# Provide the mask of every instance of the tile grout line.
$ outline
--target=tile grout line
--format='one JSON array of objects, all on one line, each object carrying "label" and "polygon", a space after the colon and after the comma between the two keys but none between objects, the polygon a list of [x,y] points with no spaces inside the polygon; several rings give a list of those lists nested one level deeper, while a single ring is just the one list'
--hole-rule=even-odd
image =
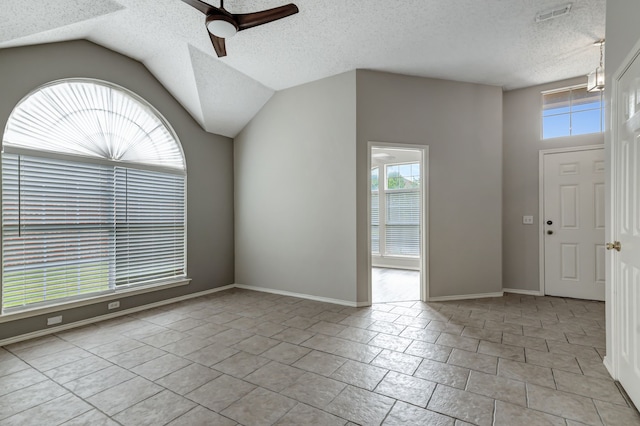
[{"label": "tile grout line", "polygon": [[[303,346],[306,342],[315,336],[320,335],[324,335],[328,337],[335,338],[340,340],[344,340],[346,342],[357,343],[362,344],[366,346],[368,342],[363,343],[357,340],[345,339],[341,337],[329,335],[325,335],[324,333],[319,333],[315,332],[315,334],[308,338],[302,341],[301,343],[293,344],[295,346],[306,348],[320,352],[335,355],[333,352],[327,352],[324,350],[319,350],[312,347]],[[360,387],[361,386],[354,385],[348,382],[342,382],[342,380],[338,380],[350,387],[351,386],[379,395],[383,395],[375,391],[376,387],[383,381],[390,371],[395,371],[385,368],[386,372],[382,379],[380,379],[375,387],[370,391],[368,389]],[[408,346],[402,351],[397,351],[392,349],[380,348],[377,349],[381,351],[369,361],[362,364],[369,365],[373,365],[371,364],[382,352],[382,350],[388,351],[392,353],[396,353],[403,354],[410,356],[414,356],[415,355],[406,354],[406,350],[410,347]],[[168,330],[173,330],[170,326],[171,323],[166,324],[162,325],[154,323],[144,318],[135,318],[157,326],[162,327],[166,330],[162,331],[159,331],[153,335],[161,333]],[[456,304],[454,306],[464,310],[464,316],[469,317],[471,316],[475,308],[470,309],[462,304]],[[76,345],[73,342],[67,341],[82,350],[86,351],[90,354],[98,357],[110,363],[110,364],[117,365],[112,363],[112,362],[105,358],[103,358],[97,355],[92,353],[90,350],[84,349]],[[171,354],[172,353],[165,350],[161,348],[167,345],[164,345],[158,348],[154,346],[150,345],[135,338],[131,339],[141,343],[154,348],[162,350],[163,352]],[[377,332],[379,336],[381,334],[385,336],[394,337],[398,337],[405,338],[404,336],[400,336],[396,333],[397,334],[391,334],[387,331],[388,332]],[[437,388],[437,387],[443,385],[440,383],[432,382],[430,383],[435,383],[434,392],[430,396],[427,402],[427,407],[433,397],[433,394]],[[305,317],[315,320],[317,320],[316,323],[323,320],[320,318],[314,318],[322,314],[322,312],[318,312],[311,317]],[[468,388],[468,384],[470,379],[470,375],[468,373],[467,375],[464,389],[466,390]],[[361,361],[354,359],[350,357],[340,357],[346,359],[346,361],[361,362]],[[528,386],[525,387],[527,406],[529,403]],[[478,339],[478,344],[475,349],[474,353],[478,353],[480,343],[481,343],[482,339]],[[424,329],[426,330],[428,326],[431,321],[430,321],[419,327],[420,329]],[[387,413],[387,417],[391,411],[396,404],[399,399],[395,398],[391,398],[395,400],[395,401],[391,409]],[[180,358],[187,360],[191,363],[194,363],[183,355],[174,355]],[[499,344],[504,344],[504,330],[501,333],[501,343]],[[546,352],[550,352],[549,349],[549,345],[546,339],[545,340]],[[523,348],[523,353],[525,353],[525,364],[527,364],[528,358],[526,355],[526,348]],[[451,350],[447,356],[446,362],[448,363],[450,359],[452,352]],[[406,330],[409,325],[407,324],[398,324],[405,326],[402,328],[403,332]],[[495,417],[495,411],[497,408],[497,404],[494,398],[494,419]],[[357,326],[354,327],[363,330],[367,330],[367,327]],[[580,367],[580,371],[584,374],[584,368],[578,363]],[[287,342],[286,340],[281,340],[278,338],[276,338],[280,343]],[[265,314],[272,312],[280,312],[273,310],[274,311],[267,310]],[[420,365],[426,360],[426,358],[418,357],[422,359]],[[440,305],[439,308],[440,310],[448,305]],[[555,374],[554,377],[554,385],[557,389],[557,383],[555,380]],[[482,328],[486,327],[486,320],[484,320]],[[419,340],[411,338],[407,338],[412,340],[414,343]],[[498,364],[500,359],[507,359],[497,356]],[[489,306],[488,310],[489,312],[494,308],[491,306]],[[306,327],[306,331],[307,330],[314,325],[313,324]],[[296,310],[304,308],[304,306],[301,306],[294,310]],[[418,301],[411,306],[418,306]],[[451,321],[451,317],[448,316],[447,322]],[[464,331],[465,327],[463,326],[461,333],[465,332]],[[187,335],[189,334],[184,331],[179,331]],[[249,333],[259,333],[254,330]],[[143,338],[142,336],[140,339],[148,338],[150,336],[146,336]],[[329,376],[321,375],[321,377],[325,377],[330,378]],[[166,309],[167,313],[171,311],[171,309]],[[261,353],[257,356],[261,356],[266,350]],[[387,322],[377,319],[376,322],[380,321],[383,322]],[[418,366],[414,371],[414,373],[420,367]],[[128,350],[124,353],[134,350],[135,349]],[[369,338],[369,341],[375,337],[376,336]],[[34,367],[32,365],[27,363],[30,367]],[[136,374],[136,376],[143,378],[143,377]],[[541,327],[537,328],[544,328],[541,323]],[[460,334],[457,336],[465,337]],[[151,362],[154,360],[149,360],[147,362]],[[344,324],[349,327],[351,325]],[[273,337],[273,334],[269,337],[268,338]],[[130,371],[127,367],[126,371]],[[168,374],[173,374],[168,372],[165,376]],[[379,311],[384,312],[384,309]],[[361,316],[362,319],[366,316]],[[452,349],[451,346],[447,348]],[[553,375],[553,369],[551,369],[552,373]],[[86,376],[79,376],[84,378]],[[161,387],[165,390],[167,388]],[[66,341],[63,337],[62,340]],[[203,365],[198,363],[194,364]],[[275,322],[279,324],[279,321]],[[368,331],[374,331],[369,329]],[[589,347],[586,344],[585,347]],[[573,357],[575,358],[577,363],[577,358]],[[37,368],[36,371],[40,371]],[[496,369],[496,375],[498,372]],[[337,395],[339,395],[343,392],[341,392]],[[332,312],[330,311],[324,311],[327,312]],[[248,317],[242,317],[245,318],[250,318]],[[506,306],[505,304],[501,306]],[[455,336],[457,334],[452,334]],[[429,341],[425,343],[430,343]],[[507,346],[512,346],[511,344]],[[66,363],[62,365],[67,365]],[[287,363],[283,365],[288,365]],[[135,368],[134,366],[130,368]],[[404,374],[403,372],[399,374]],[[481,393],[477,395],[482,395]],[[415,404],[407,403],[413,405]],[[193,352],[197,351],[198,349],[194,351]],[[138,365],[145,364],[143,363]],[[259,318],[259,316],[255,318]],[[503,320],[502,322],[504,322],[504,318]],[[566,340],[566,333],[565,338]],[[56,337],[60,338],[59,336]],[[136,373],[131,372],[134,374]],[[382,326],[382,324],[379,325]],[[243,378],[240,379],[243,380]],[[422,310],[425,311],[427,310]],[[485,312],[487,311],[482,311]],[[305,330],[300,330],[303,331]],[[274,361],[277,362],[279,361]],[[56,368],[58,367],[53,367]],[[109,367],[104,367],[107,368]],[[419,407],[421,406],[416,406]]]}]

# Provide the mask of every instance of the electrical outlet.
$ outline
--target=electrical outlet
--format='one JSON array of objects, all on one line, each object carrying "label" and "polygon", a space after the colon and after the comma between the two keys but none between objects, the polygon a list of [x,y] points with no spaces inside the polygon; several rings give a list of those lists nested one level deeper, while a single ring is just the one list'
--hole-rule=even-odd
[{"label": "electrical outlet", "polygon": [[108,308],[109,310],[114,309],[116,309],[120,307],[120,303],[119,301],[115,301],[108,304]]},{"label": "electrical outlet", "polygon": [[534,217],[532,216],[526,215],[528,216],[523,216],[523,221],[521,223],[530,225],[534,223]]},{"label": "electrical outlet", "polygon": [[51,317],[47,319],[47,324],[48,326],[62,323],[62,317],[60,314],[59,316]]}]

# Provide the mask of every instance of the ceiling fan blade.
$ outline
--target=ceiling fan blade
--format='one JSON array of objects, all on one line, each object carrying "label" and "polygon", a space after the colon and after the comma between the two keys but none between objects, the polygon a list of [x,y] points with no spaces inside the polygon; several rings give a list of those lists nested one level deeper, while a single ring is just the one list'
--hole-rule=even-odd
[{"label": "ceiling fan blade", "polygon": [[210,5],[209,4],[199,0],[181,0],[185,3],[188,4],[206,15],[212,14],[211,13],[220,11],[220,9]]},{"label": "ceiling fan blade", "polygon": [[294,3],[254,13],[240,14],[231,14],[238,26],[239,30],[243,30],[284,18],[299,12],[298,8]]},{"label": "ceiling fan blade", "polygon": [[226,53],[225,40],[224,38],[221,38],[209,33],[210,38],[218,57],[223,57],[227,55]]}]

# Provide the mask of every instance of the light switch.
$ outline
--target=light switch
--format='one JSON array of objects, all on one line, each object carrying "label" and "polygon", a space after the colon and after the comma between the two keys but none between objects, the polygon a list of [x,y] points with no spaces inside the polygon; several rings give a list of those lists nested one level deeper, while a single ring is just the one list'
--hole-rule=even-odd
[{"label": "light switch", "polygon": [[530,216],[525,215],[523,218],[522,223],[530,225],[534,223],[534,216]]}]

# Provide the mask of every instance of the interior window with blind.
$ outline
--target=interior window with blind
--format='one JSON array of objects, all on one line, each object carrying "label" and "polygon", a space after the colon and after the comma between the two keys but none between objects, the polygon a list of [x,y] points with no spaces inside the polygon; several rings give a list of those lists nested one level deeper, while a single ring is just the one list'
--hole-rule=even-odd
[{"label": "interior window with blind", "polygon": [[[380,168],[372,168],[371,183],[371,218],[372,254],[386,256],[415,257],[420,256],[420,217],[421,213],[420,192],[420,162],[403,164],[388,164]],[[378,178],[382,178],[383,185],[378,184]],[[383,177],[378,175],[383,172]]]},{"label": "interior window with blind", "polygon": [[386,172],[385,199],[386,203],[385,228],[385,254],[389,255],[410,256],[420,256],[420,163],[411,163],[410,164],[390,165],[385,166]]},{"label": "interior window with blind", "polygon": [[371,250],[373,254],[380,254],[380,243],[379,220],[379,209],[380,205],[379,200],[379,167],[375,167],[371,169]]},{"label": "interior window with blind", "polygon": [[185,279],[185,189],[186,169],[182,150],[175,134],[163,117],[143,99],[121,87],[97,80],[69,79],[50,83],[31,93],[18,104],[10,116],[3,137],[2,170],[2,312],[6,313],[105,294],[133,286],[161,284]]},{"label": "interior window with blind", "polygon": [[604,128],[603,117],[603,91],[587,92],[586,87],[576,87],[557,91],[542,93],[542,138],[546,139],[602,132]]}]

